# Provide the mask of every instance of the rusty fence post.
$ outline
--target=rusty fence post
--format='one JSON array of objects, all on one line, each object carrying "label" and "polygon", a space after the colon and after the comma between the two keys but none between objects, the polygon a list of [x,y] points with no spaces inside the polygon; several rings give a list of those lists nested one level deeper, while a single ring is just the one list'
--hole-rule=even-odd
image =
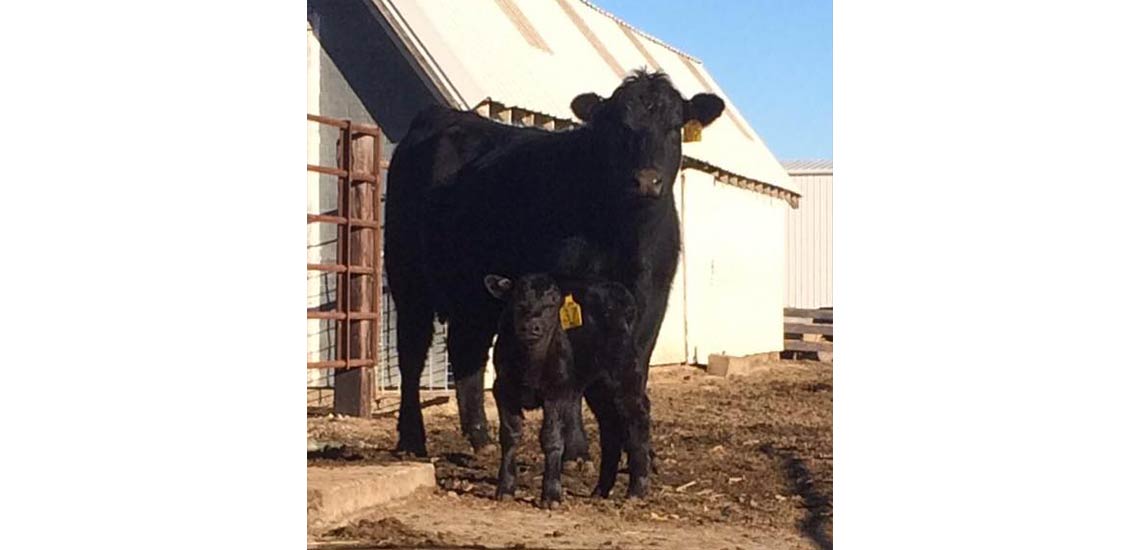
[{"label": "rusty fence post", "polygon": [[335,311],[308,310],[308,319],[336,320],[337,356],[335,360],[308,361],[308,369],[334,368],[334,411],[339,414],[363,417],[371,416],[375,398],[375,370],[379,364],[380,352],[382,247],[381,200],[383,179],[380,172],[388,167],[382,160],[381,130],[376,126],[353,125],[351,121],[308,115],[308,120],[337,127],[341,130],[338,146],[338,168],[309,164],[308,171],[337,176],[338,215],[308,214],[308,223],[334,223],[338,225],[337,258],[335,264],[308,264],[308,270],[338,273]]}]

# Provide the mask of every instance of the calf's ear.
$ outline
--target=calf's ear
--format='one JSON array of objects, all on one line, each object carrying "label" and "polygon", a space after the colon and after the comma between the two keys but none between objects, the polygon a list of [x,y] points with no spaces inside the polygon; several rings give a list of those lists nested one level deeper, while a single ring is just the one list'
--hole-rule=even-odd
[{"label": "calf's ear", "polygon": [[714,94],[701,93],[694,96],[684,104],[684,117],[686,122],[693,120],[697,121],[703,126],[707,126],[720,116],[724,109],[725,105],[723,100]]},{"label": "calf's ear", "polygon": [[500,300],[505,300],[512,287],[512,283],[510,279],[498,275],[490,274],[485,276],[484,281],[485,287],[491,295]]},{"label": "calf's ear", "polygon": [[581,120],[585,122],[589,122],[597,106],[601,104],[602,98],[594,93],[585,93],[579,95],[572,100],[571,105],[572,112]]}]

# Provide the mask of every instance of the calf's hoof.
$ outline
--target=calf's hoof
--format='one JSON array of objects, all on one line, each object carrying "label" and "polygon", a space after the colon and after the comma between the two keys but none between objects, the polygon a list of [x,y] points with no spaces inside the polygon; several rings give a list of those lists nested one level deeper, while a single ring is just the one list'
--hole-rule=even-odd
[{"label": "calf's hoof", "polygon": [[587,473],[594,471],[594,466],[592,462],[588,460],[580,460],[582,459],[572,462],[563,462],[563,471],[575,471]]},{"label": "calf's hoof", "polygon": [[561,501],[558,499],[549,499],[544,497],[538,504],[539,508],[543,509],[552,510],[558,510],[561,506]]},{"label": "calf's hoof", "polygon": [[649,487],[648,480],[631,480],[631,482],[628,491],[628,498],[645,498],[648,494]]},{"label": "calf's hoof", "polygon": [[607,499],[610,494],[610,489],[603,489],[602,487],[598,486],[592,491],[590,497],[593,498]]},{"label": "calf's hoof", "polygon": [[590,460],[589,446],[584,442],[572,442],[567,444],[563,454],[563,462],[576,461],[586,461]]},{"label": "calf's hoof", "polygon": [[495,499],[500,501],[504,501],[513,499],[515,495],[516,487],[509,485],[499,485],[496,490],[495,495]]}]

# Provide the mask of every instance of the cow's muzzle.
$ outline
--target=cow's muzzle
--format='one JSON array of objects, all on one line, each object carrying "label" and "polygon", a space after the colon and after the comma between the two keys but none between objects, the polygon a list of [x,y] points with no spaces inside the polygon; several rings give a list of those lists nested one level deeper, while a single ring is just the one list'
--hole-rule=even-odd
[{"label": "cow's muzzle", "polygon": [[636,194],[642,197],[649,197],[656,198],[661,196],[663,190],[664,184],[662,176],[657,170],[651,169],[643,169],[637,171],[634,179],[636,188]]}]

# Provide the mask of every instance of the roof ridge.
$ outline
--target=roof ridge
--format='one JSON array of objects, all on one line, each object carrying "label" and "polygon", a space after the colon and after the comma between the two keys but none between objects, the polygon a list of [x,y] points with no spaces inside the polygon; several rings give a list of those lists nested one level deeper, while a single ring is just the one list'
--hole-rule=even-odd
[{"label": "roof ridge", "polygon": [[703,65],[702,61],[694,56],[689,54],[638,28],[628,23],[600,7],[588,0],[578,0],[582,3],[614,21],[620,25],[627,28],[641,36],[661,46],[674,53],[694,61]]}]

